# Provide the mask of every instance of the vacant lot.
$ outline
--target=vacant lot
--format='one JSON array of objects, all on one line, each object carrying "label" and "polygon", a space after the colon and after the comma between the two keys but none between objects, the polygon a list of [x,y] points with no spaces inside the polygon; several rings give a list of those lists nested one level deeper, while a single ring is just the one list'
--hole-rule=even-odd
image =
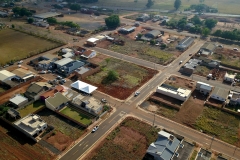
[{"label": "vacant lot", "polygon": [[156,141],[159,129],[154,128],[151,126],[136,119],[132,118],[127,118],[115,129],[111,132],[103,142],[94,150],[85,159],[99,160],[100,159],[109,160],[118,159],[142,159],[144,156],[148,147],[152,142]]},{"label": "vacant lot", "polygon": [[[100,65],[102,67],[101,71],[93,75],[87,77],[85,81],[94,85],[98,87],[98,90],[105,93],[117,98],[121,99],[125,99],[142,85],[147,81],[152,78],[155,73],[157,73],[157,71],[147,68],[142,67],[131,63],[112,58],[108,58],[101,62]],[[112,83],[108,84],[104,83],[105,78],[110,70],[111,70],[115,71],[118,75],[118,79]]]},{"label": "vacant lot", "polygon": [[44,101],[37,100],[39,101],[36,101],[22,109],[18,110],[21,116],[21,117],[25,117],[27,115],[36,111],[45,106],[45,105]]},{"label": "vacant lot", "polygon": [[161,50],[160,47],[154,46],[149,45],[147,42],[140,41],[136,41],[129,38],[125,35],[119,35],[121,36],[116,35],[112,35],[110,36],[120,40],[122,40],[126,43],[123,46],[114,44],[113,43],[106,40],[107,41],[102,41],[102,42],[98,44],[98,46],[104,48],[126,55],[130,56],[135,57],[149,61],[163,65],[166,65],[172,62],[177,56],[181,54],[181,53],[177,51],[176,52],[174,47],[173,51],[169,51]]},{"label": "vacant lot", "polygon": [[32,141],[19,131],[14,128],[13,128],[1,121],[0,124],[0,159],[3,160],[34,160],[47,160],[54,159],[54,156],[52,155],[44,148],[37,143],[33,143]]},{"label": "vacant lot", "polygon": [[17,31],[9,29],[4,29],[0,31],[0,44],[1,48],[0,63],[2,65],[13,60],[19,60],[28,57],[28,56],[36,54],[48,49],[55,48],[53,47],[59,46],[59,44],[40,38],[36,37]]},{"label": "vacant lot", "polygon": [[167,80],[163,83],[173,87],[178,88],[183,88],[193,90],[195,89],[196,82],[191,80],[175,76],[172,76],[167,79],[169,80]]},{"label": "vacant lot", "polygon": [[67,107],[64,108],[64,109],[60,111],[62,113],[69,117],[70,117],[79,122],[83,124],[88,125],[91,123],[91,119],[85,115],[82,114],[71,108]]},{"label": "vacant lot", "polygon": [[219,69],[215,68],[215,69],[204,66],[197,66],[195,70],[194,69],[194,74],[201,75],[199,76],[207,77],[207,75],[212,74],[214,78],[215,76],[216,80],[222,81],[226,72],[226,70],[221,68]]},{"label": "vacant lot", "polygon": [[49,125],[54,127],[54,131],[59,131],[65,135],[69,137],[70,137],[71,140],[75,140],[80,137],[83,133],[84,131],[81,127],[67,119],[58,115],[52,111],[46,108],[36,114],[40,115],[43,120],[46,121]]},{"label": "vacant lot", "polygon": [[238,51],[234,51],[229,49],[223,48],[225,49],[220,49],[218,48],[215,52],[210,58],[215,59],[220,61],[224,64],[236,67],[240,67],[240,55]]},{"label": "vacant lot", "polygon": [[221,111],[217,109],[206,107],[204,107],[203,113],[198,118],[195,124],[196,129],[200,130],[200,129],[207,133],[208,134],[213,135],[222,140],[231,144],[237,145],[239,148],[240,144],[238,140],[240,138],[239,135],[239,129],[240,119],[237,117]]},{"label": "vacant lot", "polygon": [[[98,3],[94,3],[94,5],[102,6],[106,7],[108,6],[121,7],[125,7],[129,9],[130,10],[133,8],[145,8],[147,3],[146,0],[135,0],[137,1],[131,0],[120,0],[122,1],[116,0],[99,0]],[[209,1],[204,1],[204,4],[209,5],[209,6],[218,8],[219,12],[222,13],[226,13],[239,14],[238,9],[240,6],[240,2],[237,0],[230,0],[232,1],[226,0],[218,0],[217,2],[214,0],[207,0]],[[151,8],[159,10],[175,10],[174,7],[174,0],[163,0],[159,1],[155,1],[153,6]],[[191,4],[199,4],[199,0],[182,0],[182,4],[180,9],[188,8]]]}]

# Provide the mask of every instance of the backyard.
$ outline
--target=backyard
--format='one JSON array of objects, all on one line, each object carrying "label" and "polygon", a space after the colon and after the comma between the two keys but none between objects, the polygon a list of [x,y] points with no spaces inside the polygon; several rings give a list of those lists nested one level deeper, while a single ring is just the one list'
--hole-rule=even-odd
[{"label": "backyard", "polygon": [[17,31],[10,29],[4,29],[0,31],[0,43],[1,47],[0,64],[3,65],[11,61],[11,60],[16,61],[31,56],[58,46],[61,44],[33,36]]},{"label": "backyard", "polygon": [[37,100],[39,101],[36,101],[29,105],[19,110],[18,110],[21,116],[21,117],[25,117],[27,115],[31,113],[33,113],[38,110],[44,107],[45,105],[44,101],[43,101]]},{"label": "backyard", "polygon": [[122,40],[126,43],[123,45],[118,45],[114,44],[111,42],[106,40],[99,43],[97,46],[103,48],[110,50],[126,55],[130,56],[135,57],[149,61],[163,65],[166,65],[172,62],[177,56],[181,54],[182,53],[175,50],[175,46],[165,50],[161,50],[159,46],[152,46],[146,42],[140,41],[136,41],[124,35],[112,35],[110,36],[119,40]]},{"label": "backyard", "polygon": [[240,144],[238,140],[240,138],[239,135],[239,129],[240,119],[236,116],[234,116],[225,112],[221,111],[220,110],[208,107],[204,107],[203,113],[198,117],[195,123],[195,128],[213,136],[216,136],[216,138],[220,138],[219,139],[231,144],[237,145],[239,148]]},{"label": "backyard", "polygon": [[64,107],[66,108],[63,108],[60,112],[65,115],[72,118],[73,119],[85,125],[89,125],[91,123],[91,119],[85,115],[81,113],[80,113],[73,109],[68,107]]},{"label": "backyard", "polygon": [[140,121],[131,117],[130,117],[128,118],[127,118],[117,127],[99,144],[85,159],[85,160],[90,159],[94,160],[101,159],[107,160],[118,159],[143,159],[147,149],[151,143],[156,141],[158,135],[159,129],[154,128],[150,125]]},{"label": "backyard", "polygon": [[[85,81],[98,87],[98,90],[105,93],[110,95],[119,99],[125,99],[128,97],[141,86],[150,79],[157,73],[157,71],[147,68],[142,67],[125,61],[122,61],[118,59],[110,58],[106,58],[105,60],[100,62],[101,70],[101,71],[97,73],[87,77],[84,81]],[[106,76],[108,75],[109,71],[113,71],[117,73],[118,75],[117,80],[111,83],[105,83]]]}]

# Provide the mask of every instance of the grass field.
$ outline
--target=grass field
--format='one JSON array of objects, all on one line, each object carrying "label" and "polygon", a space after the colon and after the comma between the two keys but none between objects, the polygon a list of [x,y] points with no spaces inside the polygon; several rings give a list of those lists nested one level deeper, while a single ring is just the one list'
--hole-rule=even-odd
[{"label": "grass field", "polygon": [[97,160],[101,159],[108,160],[118,159],[130,160],[137,159],[143,159],[144,156],[146,152],[146,150],[151,143],[156,141],[159,129],[154,128],[150,125],[130,117],[130,118],[125,119],[117,128],[112,131],[102,143],[85,158],[87,160],[91,159],[93,160]]},{"label": "grass field", "polygon": [[55,48],[53,47],[59,46],[59,44],[46,40],[29,35],[21,32],[9,29],[4,29],[0,31],[0,43],[1,49],[0,60],[0,64],[3,65],[11,61],[12,60],[16,61],[27,57],[31,55],[34,55],[48,49]]},{"label": "grass field", "polygon": [[42,101],[36,101],[31,104],[22,109],[19,110],[19,112],[22,118],[23,117],[24,117],[29,114],[32,113],[45,106],[45,103]]},{"label": "grass field", "polygon": [[[240,14],[239,9],[240,5],[240,1],[238,0],[205,0],[204,3],[205,4],[212,7],[218,8],[218,9],[220,13],[225,13]],[[120,0],[122,1],[116,0],[98,0],[98,3],[95,3],[96,5],[104,7],[110,6],[119,7],[127,7],[130,9],[132,8],[130,7],[142,8],[146,7],[147,0],[137,0],[137,2],[133,2],[136,0]],[[155,2],[154,6],[152,6],[153,9],[168,10],[173,10],[174,8],[173,3],[174,5],[174,0],[156,0],[153,2]],[[199,4],[199,0],[182,0],[182,5],[180,9],[188,8],[191,4]]]},{"label": "grass field", "polygon": [[196,121],[195,125],[196,129],[200,130],[200,129],[207,133],[208,134],[213,135],[222,140],[228,143],[232,144],[236,144],[236,143],[238,140],[238,133],[240,121],[240,119],[237,117],[213,108],[205,107],[202,114],[200,115]]},{"label": "grass field", "polygon": [[89,125],[91,122],[90,118],[85,115],[82,114],[68,107],[65,107],[64,109],[60,111],[62,113],[81,123],[87,125]]}]

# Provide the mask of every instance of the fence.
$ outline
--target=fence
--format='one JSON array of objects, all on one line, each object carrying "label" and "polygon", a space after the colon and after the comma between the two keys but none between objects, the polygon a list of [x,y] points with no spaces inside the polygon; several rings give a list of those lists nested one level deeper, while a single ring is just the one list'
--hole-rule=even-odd
[{"label": "fence", "polygon": [[39,76],[36,76],[36,77],[26,82],[20,84],[4,92],[0,93],[0,97],[11,92],[20,88],[35,81],[38,81],[43,79]]},{"label": "fence", "polygon": [[95,64],[88,64],[93,66],[96,68],[91,68],[90,70],[85,73],[81,74],[79,74],[76,72],[74,72],[78,74],[75,74],[79,77],[77,78],[84,79],[88,76],[98,72],[102,69],[101,68],[99,65]]},{"label": "fence", "polygon": [[172,105],[174,104],[167,103],[163,101],[158,100],[158,99],[151,96],[150,96],[149,100],[152,100],[150,101],[161,103],[168,106],[173,108],[179,111],[180,110],[180,106]]}]

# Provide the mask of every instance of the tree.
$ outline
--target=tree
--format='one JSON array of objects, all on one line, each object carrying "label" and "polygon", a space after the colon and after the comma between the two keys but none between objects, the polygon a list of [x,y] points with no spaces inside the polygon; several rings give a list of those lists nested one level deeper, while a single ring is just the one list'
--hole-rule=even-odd
[{"label": "tree", "polygon": [[18,15],[22,17],[25,16],[31,16],[32,14],[30,11],[25,8],[16,7],[15,6],[12,10],[15,15]]},{"label": "tree", "polygon": [[156,41],[152,39],[151,41],[150,39],[150,44],[153,45],[157,44],[156,43]]},{"label": "tree", "polygon": [[211,31],[210,30],[209,28],[205,27],[202,29],[202,35],[206,36],[205,37],[209,35]]},{"label": "tree", "polygon": [[105,61],[108,66],[109,61],[110,63],[110,58],[106,58]]},{"label": "tree", "polygon": [[148,0],[148,3],[146,5],[147,8],[150,8],[153,4],[154,6],[154,4],[153,0]]},{"label": "tree", "polygon": [[221,37],[222,35],[222,30],[216,30],[213,34],[214,36]]},{"label": "tree", "polygon": [[75,10],[77,12],[79,9],[80,11],[80,7],[81,8],[79,4],[71,4],[70,7],[71,10]]},{"label": "tree", "polygon": [[206,19],[205,22],[205,26],[211,30],[211,29],[215,27],[218,21],[214,19]]},{"label": "tree", "polygon": [[178,21],[178,27],[183,30],[186,26],[187,22],[187,19],[185,17],[181,19]]},{"label": "tree", "polygon": [[57,24],[57,22],[56,18],[50,17],[51,18],[47,18],[47,22],[50,24]]},{"label": "tree", "polygon": [[107,18],[105,18],[105,22],[107,27],[110,28],[115,28],[119,26],[120,24],[120,20],[118,15],[112,15]]},{"label": "tree", "polygon": [[174,7],[177,11],[180,7],[181,5],[181,0],[175,0],[174,5]]},{"label": "tree", "polygon": [[27,22],[30,24],[32,24],[34,21],[34,19],[32,18],[28,18]]},{"label": "tree", "polygon": [[113,70],[110,70],[105,78],[103,79],[102,83],[105,84],[110,84],[117,80],[118,80],[119,76],[117,72]]},{"label": "tree", "polygon": [[201,25],[202,23],[198,15],[195,15],[192,19],[191,17],[191,22],[196,25]]},{"label": "tree", "polygon": [[14,24],[10,25],[13,27],[11,28],[15,28],[15,25]]}]

